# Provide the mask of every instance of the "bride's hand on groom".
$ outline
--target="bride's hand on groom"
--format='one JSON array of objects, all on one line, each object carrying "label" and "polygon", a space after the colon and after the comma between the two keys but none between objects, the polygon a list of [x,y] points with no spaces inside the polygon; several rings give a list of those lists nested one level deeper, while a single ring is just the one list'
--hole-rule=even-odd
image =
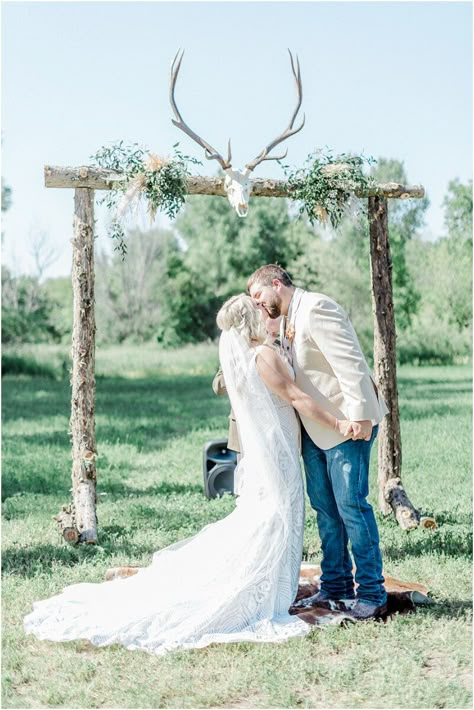
[{"label": "bride's hand on groom", "polygon": [[338,433],[345,437],[348,436],[352,436],[353,432],[353,422],[343,419],[339,419],[337,422],[337,429]]},{"label": "bride's hand on groom", "polygon": [[372,423],[370,420],[362,421],[352,421],[343,419],[338,421],[337,429],[340,434],[345,437],[350,436],[354,440],[362,440],[369,441],[372,433]]},{"label": "bride's hand on groom", "polygon": [[352,440],[361,440],[370,441],[372,433],[373,426],[371,420],[362,420],[360,421],[354,421],[350,422],[352,429]]}]

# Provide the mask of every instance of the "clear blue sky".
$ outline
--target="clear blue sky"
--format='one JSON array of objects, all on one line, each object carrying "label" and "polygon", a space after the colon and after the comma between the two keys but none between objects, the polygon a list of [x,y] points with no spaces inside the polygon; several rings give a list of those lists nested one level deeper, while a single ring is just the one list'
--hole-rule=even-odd
[{"label": "clear blue sky", "polygon": [[[43,165],[87,165],[90,155],[103,145],[119,139],[142,143],[158,154],[167,154],[178,139],[184,151],[202,159],[200,148],[171,124],[168,89],[170,63],[179,46],[186,49],[176,96],[186,121],[222,152],[232,136],[235,166],[243,165],[286,125],[293,107],[294,89],[286,47],[298,52],[302,70],[306,124],[302,132],[288,141],[288,162],[298,166],[316,146],[402,159],[411,184],[423,183],[431,201],[424,237],[434,238],[443,232],[442,202],[449,181],[457,176],[464,182],[472,176],[472,3],[465,2],[6,2],[2,3],[3,176],[12,189],[13,206],[3,219],[3,259],[18,272],[31,271],[30,240],[42,230],[61,255],[47,275],[70,274],[73,201],[73,191],[43,188]],[[264,163],[256,170],[257,175],[283,177],[278,164]],[[106,244],[102,215],[98,225],[101,244]],[[216,167],[206,160],[202,171],[212,175]]]}]

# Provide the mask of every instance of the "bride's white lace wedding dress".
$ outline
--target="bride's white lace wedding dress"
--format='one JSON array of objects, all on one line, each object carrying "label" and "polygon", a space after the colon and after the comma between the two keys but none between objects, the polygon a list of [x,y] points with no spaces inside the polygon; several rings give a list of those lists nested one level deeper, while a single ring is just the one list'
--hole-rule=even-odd
[{"label": "bride's white lace wedding dress", "polygon": [[34,604],[34,609],[24,620],[25,630],[41,639],[60,641],[86,639],[98,646],[118,643],[129,649],[140,649],[159,654],[178,649],[203,647],[211,643],[245,641],[273,642],[307,634],[310,627],[299,618],[287,614],[297,592],[303,542],[304,500],[298,448],[299,425],[293,408],[268,390],[258,375],[255,360],[256,354],[235,331],[221,335],[220,358],[227,387],[238,423],[243,452],[239,473],[240,489],[235,510],[221,521],[208,525],[193,537],[181,541],[156,553],[150,565],[131,577],[97,584],[86,583],[69,586],[60,594]]}]

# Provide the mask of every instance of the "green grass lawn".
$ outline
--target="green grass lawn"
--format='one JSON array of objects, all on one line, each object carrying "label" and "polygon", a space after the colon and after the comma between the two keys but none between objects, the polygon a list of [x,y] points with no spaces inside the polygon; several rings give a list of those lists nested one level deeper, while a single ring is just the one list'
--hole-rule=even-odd
[{"label": "green grass lawn", "polygon": [[[217,348],[208,344],[165,353],[152,346],[97,349],[97,430],[100,545],[83,547],[67,547],[59,537],[52,517],[69,498],[71,460],[69,435],[70,389],[68,378],[6,376],[3,380],[3,597],[3,707],[134,708],[258,707],[365,708],[471,708],[471,560],[472,538],[471,468],[471,367],[401,367],[399,375],[403,447],[403,480],[413,503],[438,520],[438,529],[403,532],[392,519],[378,517],[386,573],[426,584],[436,604],[382,624],[359,624],[347,628],[315,629],[308,637],[283,644],[243,644],[221,645],[159,657],[118,647],[96,648],[83,641],[61,644],[39,641],[23,633],[22,620],[34,601],[59,592],[65,585],[81,581],[101,581],[107,567],[124,564],[148,565],[153,551],[198,531],[202,526],[228,514],[234,506],[231,496],[209,502],[202,493],[202,445],[209,439],[227,436],[228,400],[214,396],[210,385],[217,365]],[[314,516],[307,505],[304,559],[319,562],[319,545]],[[35,357],[61,371],[68,347],[34,347]],[[372,504],[376,505],[376,456],[372,457]],[[182,580],[192,593],[192,578]]]}]

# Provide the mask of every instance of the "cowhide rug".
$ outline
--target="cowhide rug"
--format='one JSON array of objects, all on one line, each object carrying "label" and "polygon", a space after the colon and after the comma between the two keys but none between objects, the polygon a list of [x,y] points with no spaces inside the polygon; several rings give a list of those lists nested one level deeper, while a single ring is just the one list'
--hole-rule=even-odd
[{"label": "cowhide rug", "polygon": [[[348,612],[348,608],[342,603],[329,602],[327,608],[304,605],[304,600],[315,594],[319,589],[319,583],[321,572],[320,566],[303,563],[301,566],[298,591],[293,605],[289,610],[290,614],[297,615],[310,625],[325,626],[329,624],[342,625],[355,622]],[[396,613],[405,614],[416,610],[416,606],[434,604],[428,596],[428,588],[424,585],[414,582],[405,582],[389,576],[385,575],[385,587],[388,595],[387,606],[387,614],[380,620],[385,621]],[[106,581],[131,576],[137,573],[140,567],[125,566],[107,569],[105,576]]]},{"label": "cowhide rug", "polygon": [[[291,615],[296,614],[309,624],[318,625],[355,623],[354,619],[346,612],[350,609],[343,604],[329,602],[326,608],[309,606],[302,606],[302,602],[316,593],[319,589],[319,583],[321,572],[320,566],[303,563],[301,567],[298,591],[294,603],[299,606],[292,606],[289,611]],[[428,588],[424,585],[414,582],[405,582],[384,574],[387,596],[387,613],[381,620],[385,621],[396,613],[405,614],[416,610],[416,606],[434,604],[428,596]]]}]

